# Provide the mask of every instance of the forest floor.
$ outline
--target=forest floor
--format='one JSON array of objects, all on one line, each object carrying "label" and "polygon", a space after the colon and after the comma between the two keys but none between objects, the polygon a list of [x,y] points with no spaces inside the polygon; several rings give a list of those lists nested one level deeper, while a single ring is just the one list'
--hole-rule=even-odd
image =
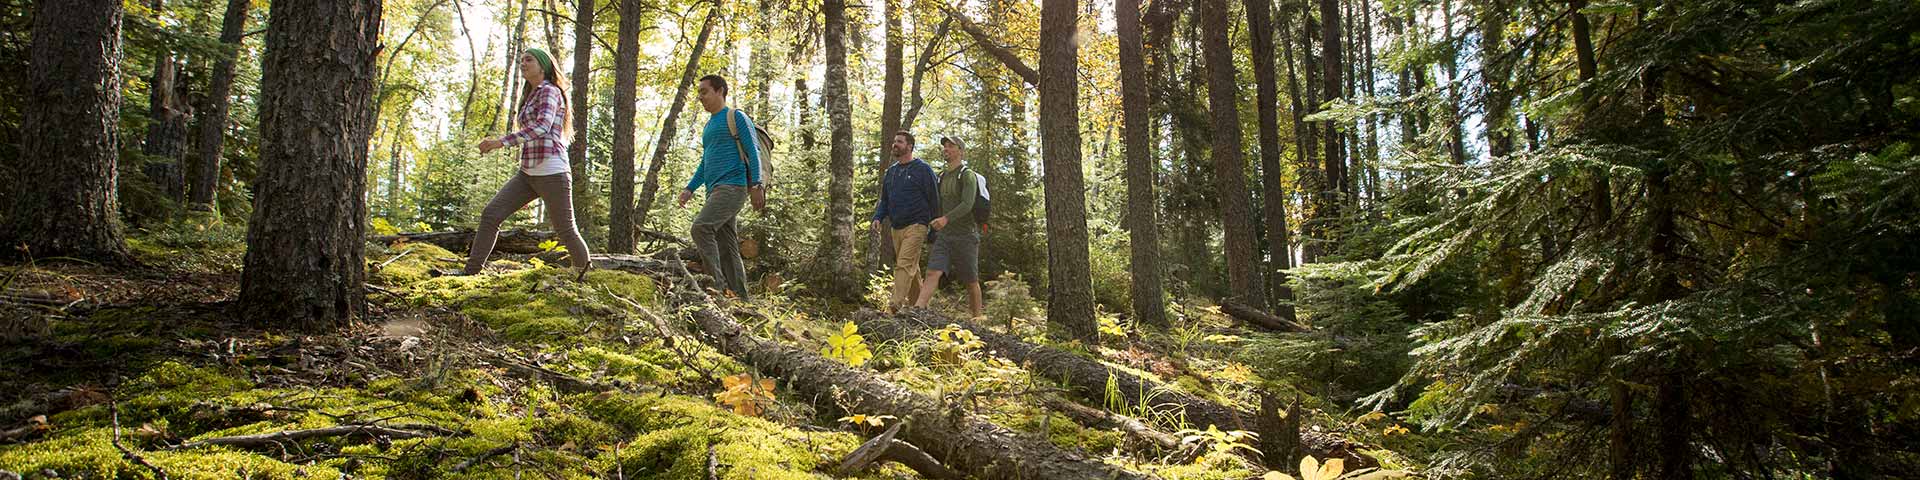
[{"label": "forest floor", "polygon": [[[369,313],[363,321],[333,334],[301,336],[241,322],[231,308],[239,290],[241,247],[234,233],[169,231],[139,235],[129,243],[145,267],[118,270],[60,260],[0,265],[1,317],[10,319],[0,345],[0,478],[317,478],[920,478],[916,472],[893,462],[846,472],[841,460],[898,419],[855,411],[833,414],[703,342],[683,308],[668,305],[659,276],[601,269],[576,283],[552,254],[495,259],[482,276],[432,277],[431,269],[458,267],[461,256],[428,244],[369,245]],[[1006,427],[1025,440],[1047,443],[1111,465],[1166,479],[1239,479],[1259,477],[1254,440],[1231,432],[1184,430],[1179,413],[1148,401],[1126,406],[1110,393],[1105,410],[1128,414],[1183,442],[1173,449],[1115,430],[1083,426],[1047,405],[1060,386],[994,354],[958,329],[933,330],[910,340],[884,342],[851,337],[853,308],[778,289],[723,308],[753,334],[852,363],[880,378]],[[1346,442],[1363,463],[1406,469],[1414,462],[1378,444],[1398,426],[1376,414],[1357,416],[1249,366],[1246,352],[1283,335],[1244,330],[1214,309],[1182,304],[1175,331],[1143,333],[1102,313],[1104,345],[1088,353],[1114,369],[1161,381],[1177,390],[1226,405],[1248,406],[1260,389],[1303,400],[1305,433]],[[1018,280],[992,281],[988,328],[1044,344],[1042,313]],[[944,293],[934,309],[961,318],[956,294]],[[885,283],[876,280],[869,297],[880,296]]]}]

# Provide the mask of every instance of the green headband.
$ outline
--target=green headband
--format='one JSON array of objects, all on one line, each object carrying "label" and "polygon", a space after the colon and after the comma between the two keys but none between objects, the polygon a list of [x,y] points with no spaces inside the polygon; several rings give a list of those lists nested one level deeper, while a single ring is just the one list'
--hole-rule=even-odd
[{"label": "green headband", "polygon": [[542,50],[535,48],[529,48],[526,52],[534,57],[543,69],[542,73],[546,76],[548,81],[556,81],[552,78],[556,70],[548,54]]}]

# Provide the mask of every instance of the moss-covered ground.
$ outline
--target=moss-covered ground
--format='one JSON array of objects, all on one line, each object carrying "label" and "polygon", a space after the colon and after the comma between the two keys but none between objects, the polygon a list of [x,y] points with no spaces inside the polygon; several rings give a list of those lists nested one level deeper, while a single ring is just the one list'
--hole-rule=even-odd
[{"label": "moss-covered ground", "polygon": [[[565,269],[533,258],[494,260],[482,276],[435,277],[434,270],[458,268],[462,255],[427,244],[368,245],[369,313],[361,323],[327,335],[301,335],[254,326],[229,313],[238,289],[239,249],[230,231],[226,240],[193,241],[215,233],[147,232],[131,242],[146,267],[129,271],[61,262],[5,265],[11,291],[66,291],[87,300],[70,306],[6,307],[29,318],[0,348],[0,429],[29,428],[26,434],[0,442],[0,469],[33,478],[156,478],[113,443],[173,478],[707,478],[710,459],[720,479],[849,478],[833,466],[881,427],[822,414],[778,385],[774,403],[743,416],[714,400],[724,378],[751,370],[693,339],[681,312],[662,302],[663,280],[621,271],[594,271],[577,283]],[[1252,443],[1206,439],[1164,404],[1103,405],[1189,439],[1194,447],[1168,452],[1119,432],[1082,426],[1042,404],[1063,389],[957,335],[935,331],[909,341],[869,343],[873,356],[861,368],[1033,438],[1169,479],[1243,479],[1261,472],[1242,455]],[[1290,337],[1242,331],[1212,308],[1181,306],[1175,331],[1147,332],[1103,314],[1105,344],[1096,349],[1067,345],[1122,371],[1157,379],[1189,393],[1246,408],[1261,390],[1302,399],[1309,431],[1353,439],[1380,465],[1414,467],[1392,448],[1421,448],[1419,435],[1399,428],[1392,417],[1341,410],[1297,377],[1266,367],[1269,355],[1297,355]],[[818,351],[845,325],[849,307],[776,288],[735,312],[755,333]],[[364,433],[270,444],[265,447],[181,446],[213,438],[348,425],[375,424],[430,433],[426,438],[387,438]],[[1044,344],[1043,316],[1023,289],[991,284],[987,324]],[[526,365],[607,389],[575,393],[515,365]],[[852,478],[917,478],[904,467],[892,465],[855,473]],[[951,289],[938,297],[934,307],[964,319]]]}]

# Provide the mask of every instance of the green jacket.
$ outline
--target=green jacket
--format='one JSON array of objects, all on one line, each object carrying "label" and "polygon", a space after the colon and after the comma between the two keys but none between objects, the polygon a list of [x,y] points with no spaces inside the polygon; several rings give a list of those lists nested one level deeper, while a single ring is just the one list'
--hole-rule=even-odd
[{"label": "green jacket", "polygon": [[946,230],[961,227],[971,230],[977,229],[978,225],[973,217],[973,210],[978,194],[975,174],[963,162],[959,169],[944,169],[940,171],[939,189],[940,193],[940,206],[947,208],[943,215],[947,218]]}]

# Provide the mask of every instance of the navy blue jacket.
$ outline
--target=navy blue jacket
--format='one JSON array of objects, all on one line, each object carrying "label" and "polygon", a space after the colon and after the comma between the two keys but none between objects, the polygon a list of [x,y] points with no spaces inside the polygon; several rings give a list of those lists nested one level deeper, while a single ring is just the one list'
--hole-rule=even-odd
[{"label": "navy blue jacket", "polygon": [[871,220],[888,219],[892,228],[898,229],[917,224],[928,224],[935,218],[940,209],[938,176],[928,164],[916,158],[905,164],[895,163],[889,167],[882,179],[882,193]]}]

